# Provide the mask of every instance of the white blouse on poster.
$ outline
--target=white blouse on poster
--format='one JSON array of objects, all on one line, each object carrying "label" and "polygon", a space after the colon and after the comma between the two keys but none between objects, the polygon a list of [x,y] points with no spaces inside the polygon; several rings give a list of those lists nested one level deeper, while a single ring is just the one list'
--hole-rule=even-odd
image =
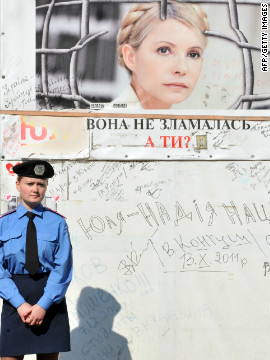
[{"label": "white blouse on poster", "polygon": [[138,109],[142,109],[142,106],[134,90],[131,85],[132,84],[129,84],[118,97],[113,100],[111,104],[127,104],[128,108]]}]

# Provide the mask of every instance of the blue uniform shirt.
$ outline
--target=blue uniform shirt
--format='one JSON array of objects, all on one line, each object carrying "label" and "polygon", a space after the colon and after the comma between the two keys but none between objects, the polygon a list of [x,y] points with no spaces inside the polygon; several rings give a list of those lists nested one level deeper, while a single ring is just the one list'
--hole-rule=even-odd
[{"label": "blue uniform shirt", "polygon": [[[60,215],[39,204],[32,212],[36,214],[34,221],[37,231],[38,251],[40,266],[39,273],[46,272],[50,273],[43,295],[39,300],[37,304],[46,310],[51,306],[53,302],[58,303],[62,300],[70,283],[72,276],[72,254],[70,241],[66,222],[64,218]],[[16,309],[26,300],[22,297],[12,279],[12,274],[29,274],[25,267],[26,230],[29,218],[25,215],[28,210],[21,203],[17,209],[7,214],[0,218],[0,297],[10,302]]]}]

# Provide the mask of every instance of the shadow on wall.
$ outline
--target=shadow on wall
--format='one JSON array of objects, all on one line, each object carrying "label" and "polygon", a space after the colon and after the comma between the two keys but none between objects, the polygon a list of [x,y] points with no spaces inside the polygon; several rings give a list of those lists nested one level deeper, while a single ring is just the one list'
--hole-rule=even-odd
[{"label": "shadow on wall", "polygon": [[116,333],[112,330],[114,316],[120,311],[121,307],[114,297],[104,290],[90,287],[85,287],[81,292],[77,305],[77,309],[79,320],[79,326],[71,331],[71,352],[60,354],[60,360],[91,360],[131,360],[131,356],[129,350],[126,338]]}]

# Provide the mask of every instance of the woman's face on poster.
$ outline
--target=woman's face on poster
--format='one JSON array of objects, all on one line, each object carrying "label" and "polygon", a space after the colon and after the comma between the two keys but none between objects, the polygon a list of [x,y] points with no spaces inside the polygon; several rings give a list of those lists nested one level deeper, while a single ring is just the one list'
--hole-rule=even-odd
[{"label": "woman's face on poster", "polygon": [[179,103],[187,99],[193,90],[197,82],[200,75],[203,59],[203,44],[202,39],[197,32],[178,21],[173,19],[168,19],[158,23],[144,39],[138,49],[134,49],[128,44],[123,47],[123,55],[126,65],[132,72],[132,85],[136,92],[144,108],[169,108],[174,104]]}]

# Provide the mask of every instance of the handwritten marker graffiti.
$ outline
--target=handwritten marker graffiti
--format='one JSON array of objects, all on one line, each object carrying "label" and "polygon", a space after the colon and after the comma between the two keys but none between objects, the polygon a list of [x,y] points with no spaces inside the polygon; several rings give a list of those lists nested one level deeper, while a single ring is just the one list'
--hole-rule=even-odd
[{"label": "handwritten marker graffiti", "polygon": [[265,277],[267,273],[270,272],[270,263],[268,262],[264,262],[264,275]]}]

